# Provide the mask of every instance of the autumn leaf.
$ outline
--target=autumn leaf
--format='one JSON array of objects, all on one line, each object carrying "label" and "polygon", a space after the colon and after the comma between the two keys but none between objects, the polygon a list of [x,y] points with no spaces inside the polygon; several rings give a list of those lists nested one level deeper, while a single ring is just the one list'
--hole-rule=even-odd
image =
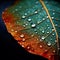
[{"label": "autumn leaf", "polygon": [[22,0],[18,2],[14,5],[8,8],[2,13],[2,17],[6,25],[7,29],[18,42],[21,46],[31,53],[44,56],[45,57],[49,59],[50,60],[51,60],[51,56],[57,54],[59,54],[59,48],[60,50],[59,46],[60,30],[60,5],[57,1],[53,0],[48,1],[50,0]]}]

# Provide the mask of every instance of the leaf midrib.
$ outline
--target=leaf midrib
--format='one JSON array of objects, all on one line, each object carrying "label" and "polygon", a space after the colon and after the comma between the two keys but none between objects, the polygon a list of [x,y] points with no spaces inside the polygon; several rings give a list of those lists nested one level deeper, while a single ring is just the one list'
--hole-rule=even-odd
[{"label": "leaf midrib", "polygon": [[47,8],[46,5],[45,5],[43,0],[39,0],[47,14],[50,21],[53,27],[56,34],[57,46],[58,49],[59,47],[58,36],[58,34],[54,24],[51,17]]}]

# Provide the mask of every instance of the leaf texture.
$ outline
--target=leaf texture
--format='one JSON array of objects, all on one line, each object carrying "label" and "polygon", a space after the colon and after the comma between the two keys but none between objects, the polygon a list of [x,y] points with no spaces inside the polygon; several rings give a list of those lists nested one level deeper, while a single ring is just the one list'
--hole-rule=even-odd
[{"label": "leaf texture", "polygon": [[15,4],[12,6],[8,8],[2,13],[2,17],[6,25],[7,29],[18,42],[18,43],[28,51],[31,53],[41,55],[49,59],[49,60],[53,59],[54,60],[54,58],[50,56],[57,54],[59,54],[59,39],[57,38],[60,38],[60,5],[57,1],[53,0],[48,1],[50,0],[22,0],[20,1],[16,4]]}]

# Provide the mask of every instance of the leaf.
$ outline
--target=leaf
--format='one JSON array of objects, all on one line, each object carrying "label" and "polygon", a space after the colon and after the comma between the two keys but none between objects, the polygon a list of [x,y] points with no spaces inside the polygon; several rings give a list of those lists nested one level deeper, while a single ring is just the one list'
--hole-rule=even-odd
[{"label": "leaf", "polygon": [[[47,1],[49,0],[22,0],[20,1],[16,4],[6,9],[2,15],[2,17],[4,21],[6,24],[7,29],[9,32],[10,33],[11,33],[21,46],[25,48],[25,49],[31,53],[41,55],[51,60],[50,56],[57,54],[59,54],[59,39],[57,38],[60,38],[60,5],[57,1],[53,0]],[[53,60],[53,57],[52,58]]]}]

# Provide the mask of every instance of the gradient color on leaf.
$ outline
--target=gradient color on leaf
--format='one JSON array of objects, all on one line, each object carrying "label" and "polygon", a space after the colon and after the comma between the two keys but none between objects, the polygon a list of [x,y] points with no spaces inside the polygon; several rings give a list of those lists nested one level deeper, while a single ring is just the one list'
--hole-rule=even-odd
[{"label": "gradient color on leaf", "polygon": [[50,60],[54,60],[54,58],[52,56],[59,53],[59,49],[58,51],[59,46],[59,42],[58,38],[60,38],[60,4],[57,2],[53,0],[47,1],[49,0],[22,0],[12,6],[8,8],[2,13],[2,17],[6,25],[8,32],[12,34],[12,35],[18,42],[21,46],[31,53],[43,56],[49,59]]}]

